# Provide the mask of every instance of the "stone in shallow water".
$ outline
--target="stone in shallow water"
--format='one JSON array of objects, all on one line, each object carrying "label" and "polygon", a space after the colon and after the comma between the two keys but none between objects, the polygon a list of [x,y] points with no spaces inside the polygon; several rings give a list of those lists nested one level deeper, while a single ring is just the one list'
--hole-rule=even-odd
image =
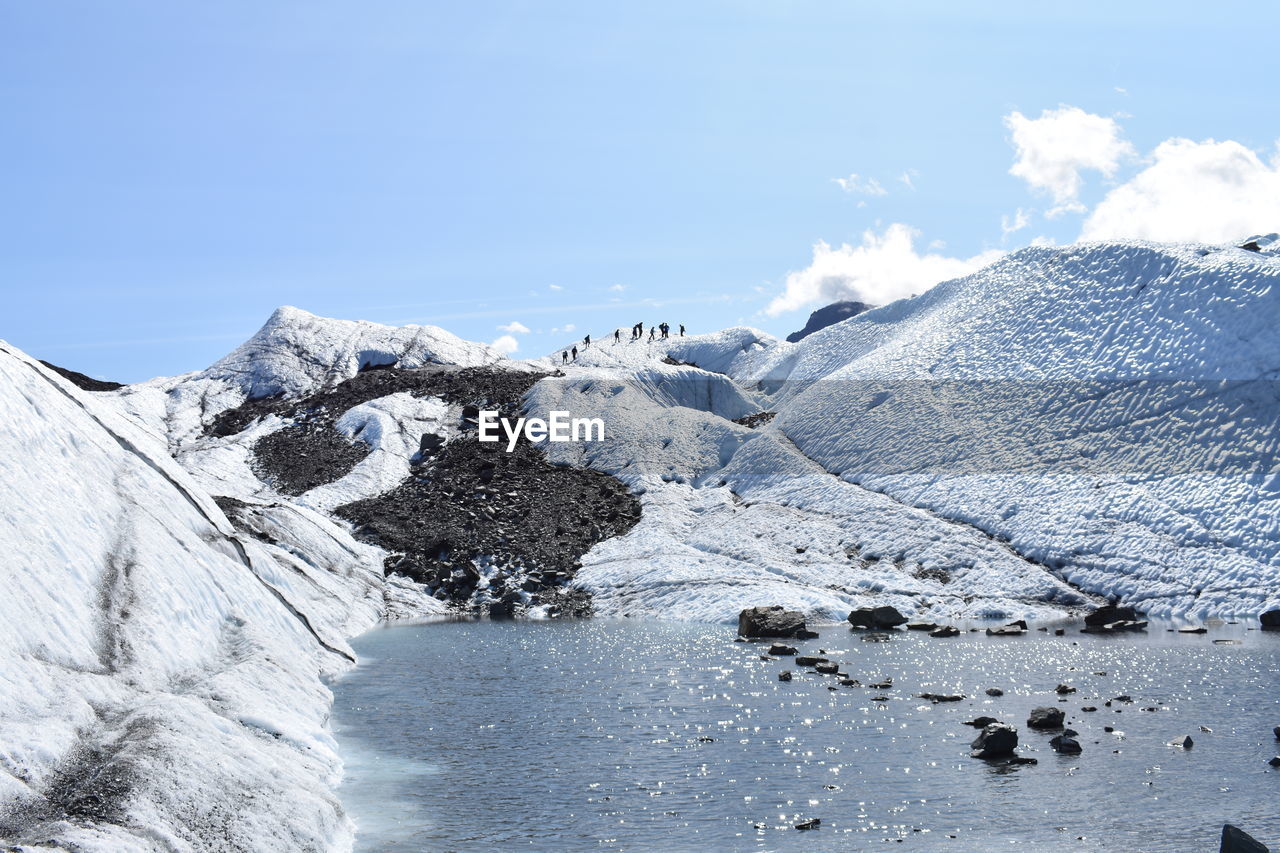
[{"label": "stone in shallow water", "polygon": [[1194,742],[1190,735],[1183,735],[1173,739],[1169,744],[1173,746],[1185,749],[1193,748]]},{"label": "stone in shallow water", "polygon": [[1007,724],[993,723],[985,727],[975,740],[971,744],[972,756],[980,758],[998,758],[1011,755],[1018,742],[1017,730]]},{"label": "stone in shallow water", "polygon": [[1050,707],[1039,707],[1032,710],[1027,721],[1028,727],[1039,729],[1054,729],[1062,727],[1065,716],[1062,710]]},{"label": "stone in shallow water", "polygon": [[987,696],[995,697],[999,697],[1004,695],[1003,689],[995,688],[988,688],[985,692]]},{"label": "stone in shallow water", "polygon": [[779,673],[778,678],[781,681],[788,682],[792,680],[792,674],[790,670],[785,670]]},{"label": "stone in shallow water", "polygon": [[1224,824],[1221,839],[1219,853],[1268,853],[1268,848],[1247,833],[1231,824]]},{"label": "stone in shallow water", "polygon": [[1280,630],[1280,609],[1274,609],[1265,612],[1260,615],[1260,619],[1261,625],[1264,630]]},{"label": "stone in shallow water", "polygon": [[960,630],[953,626],[939,626],[930,632],[929,636],[937,638],[945,638],[959,636]]},{"label": "stone in shallow water", "polygon": [[811,830],[819,828],[821,823],[821,818],[813,818],[794,825],[796,830]]},{"label": "stone in shallow water", "polygon": [[1099,608],[1086,615],[1085,624],[1089,627],[1101,627],[1113,623],[1124,621],[1133,621],[1138,619],[1138,614],[1133,607],[1123,607],[1112,605],[1108,605]]},{"label": "stone in shallow water", "polygon": [[1063,754],[1078,754],[1082,752],[1082,748],[1078,741],[1065,734],[1055,736],[1050,741],[1051,747],[1056,751]]},{"label": "stone in shallow water", "polygon": [[776,643],[771,645],[768,653],[771,655],[784,656],[794,656],[797,652],[797,648],[784,644]]},{"label": "stone in shallow water", "polygon": [[780,606],[756,607],[743,609],[739,614],[738,631],[739,635],[750,638],[795,637],[806,631],[805,616],[799,611],[789,611]]},{"label": "stone in shallow water", "polygon": [[872,608],[861,608],[853,610],[848,616],[848,620],[854,627],[863,628],[885,630],[905,624],[908,620],[895,607],[883,605]]}]

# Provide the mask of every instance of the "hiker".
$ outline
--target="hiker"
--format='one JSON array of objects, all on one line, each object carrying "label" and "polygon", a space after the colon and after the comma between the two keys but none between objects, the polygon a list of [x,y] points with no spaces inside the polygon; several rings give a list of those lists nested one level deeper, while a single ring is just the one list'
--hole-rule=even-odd
[{"label": "hiker", "polygon": [[651,343],[655,337],[655,332],[656,330],[654,326],[650,326],[649,335],[649,339]]},{"label": "hiker", "polygon": [[584,349],[589,347],[591,343],[591,339],[589,334],[584,336]]},{"label": "hiker", "polygon": [[569,359],[568,351],[564,351],[562,354],[562,364],[567,364]]},{"label": "hiker", "polygon": [[572,360],[576,361],[578,354],[578,350],[575,344],[571,349],[572,356]]},{"label": "hiker", "polygon": [[669,333],[670,327],[668,323],[664,322],[660,325],[661,333],[661,337],[665,339],[669,338]]},{"label": "hiker", "polygon": [[679,324],[679,336],[684,338],[685,334],[685,327],[683,324]]},{"label": "hiker", "polygon": [[615,345],[620,342],[620,328],[615,330],[614,337],[615,341]]}]

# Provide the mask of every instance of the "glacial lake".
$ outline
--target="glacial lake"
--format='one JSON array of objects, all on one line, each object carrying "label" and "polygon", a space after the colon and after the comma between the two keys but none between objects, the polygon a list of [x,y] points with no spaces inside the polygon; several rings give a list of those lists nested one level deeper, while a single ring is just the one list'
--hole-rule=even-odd
[{"label": "glacial lake", "polygon": [[[731,626],[624,620],[550,622],[451,621],[381,628],[354,642],[362,664],[335,683],[335,727],[348,769],[340,794],[358,826],[357,851],[789,851],[932,850],[1216,851],[1222,823],[1235,823],[1266,844],[1280,842],[1280,773],[1266,763],[1280,751],[1271,729],[1280,724],[1280,636],[1226,623],[1202,635],[1178,635],[1155,621],[1146,634],[1080,635],[1076,623],[1063,638],[1033,630],[1025,636],[990,637],[981,632],[941,640],[916,632],[895,632],[889,641],[870,642],[845,627],[822,627],[819,639],[794,643],[803,654],[824,654],[865,685],[892,678],[893,688],[843,687],[786,659],[762,660],[769,643],[737,643]],[[962,723],[983,714],[1019,728],[1019,754],[1039,759],[1037,764],[1009,765],[968,756],[976,730]],[[1055,754],[1048,733],[1026,728],[1028,712],[1039,705],[1063,708],[1084,750],[1077,756]],[[932,704],[913,693],[965,694],[963,702]],[[1195,740],[1191,750],[1168,745],[1185,733]],[[820,817],[820,828],[800,832],[794,824]],[[1065,697],[1054,692],[1060,682],[1078,689]],[[1126,693],[1134,702],[1103,704]]]}]

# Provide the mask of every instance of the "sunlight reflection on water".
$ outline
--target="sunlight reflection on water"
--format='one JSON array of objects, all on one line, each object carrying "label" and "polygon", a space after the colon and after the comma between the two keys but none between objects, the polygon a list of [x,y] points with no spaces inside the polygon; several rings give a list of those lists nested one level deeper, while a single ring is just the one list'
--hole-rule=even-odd
[{"label": "sunlight reflection on water", "polygon": [[[768,644],[734,643],[730,627],[623,620],[546,623],[449,622],[374,631],[355,642],[363,664],[335,685],[335,719],[348,770],[341,794],[359,826],[358,850],[751,851],[859,850],[891,844],[897,849],[965,851],[1008,848],[1015,838],[1040,849],[1181,851],[1215,849],[1222,822],[1236,822],[1264,841],[1280,838],[1280,774],[1265,763],[1275,753],[1280,636],[1227,625],[1200,637],[1170,634],[1155,622],[1147,635],[990,637],[975,632],[944,640],[902,631],[889,642],[866,643],[846,628],[823,628],[819,639],[802,643],[801,653],[822,653],[865,685],[893,678],[892,688],[840,687],[835,677],[812,674],[788,659],[760,660]],[[1038,758],[1039,765],[992,765],[967,755],[976,730],[961,723],[978,715],[994,716],[1019,728],[1021,754]],[[1084,748],[1082,756],[1058,756],[1048,745],[1051,734],[1026,729],[1027,713],[1040,704],[1061,707]],[[962,702],[933,704],[914,693],[964,693]],[[1180,734],[1194,735],[1194,749],[1174,749],[1167,742]],[[798,833],[792,824],[821,817],[821,829]],[[1103,704],[1120,693],[1133,696],[1133,704]],[[1059,682],[1078,688],[1066,697],[1053,692]],[[777,680],[783,668],[796,673],[791,683]],[[985,696],[988,686],[1004,689],[1003,698]]]}]

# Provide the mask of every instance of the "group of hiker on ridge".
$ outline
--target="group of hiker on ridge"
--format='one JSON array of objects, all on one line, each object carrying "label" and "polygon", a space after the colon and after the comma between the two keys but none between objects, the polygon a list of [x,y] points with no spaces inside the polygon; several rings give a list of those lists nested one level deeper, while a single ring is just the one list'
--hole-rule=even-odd
[{"label": "group of hiker on ridge", "polygon": [[[671,327],[667,322],[649,326],[649,341],[653,341],[657,338],[666,339],[670,337]],[[562,352],[562,363],[566,364],[577,359],[579,352],[576,344],[569,349]],[[640,322],[631,327],[631,341],[644,339],[644,324]],[[615,345],[621,342],[621,329],[615,329],[613,336]],[[591,344],[591,337],[588,333],[583,339],[583,349],[589,348]],[[685,337],[685,328],[684,324],[678,324],[678,337]]]}]

